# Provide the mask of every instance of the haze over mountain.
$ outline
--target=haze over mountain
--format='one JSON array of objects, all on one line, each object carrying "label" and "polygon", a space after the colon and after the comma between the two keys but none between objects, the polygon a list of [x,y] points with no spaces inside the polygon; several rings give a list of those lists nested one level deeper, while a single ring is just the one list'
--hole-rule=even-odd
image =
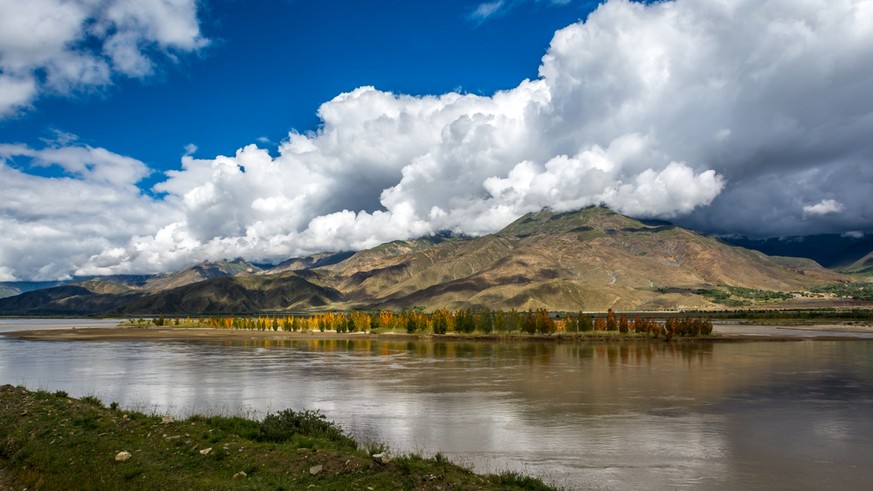
[{"label": "haze over mountain", "polygon": [[175,274],[159,276],[139,287],[94,281],[22,294],[16,297],[0,299],[0,313],[100,313],[117,315],[246,313],[340,309],[461,308],[579,310],[659,310],[720,307],[698,290],[737,287],[776,292],[801,292],[816,286],[852,279],[809,260],[776,257],[734,246],[666,222],[643,222],[597,206],[574,212],[558,213],[546,210],[522,217],[495,234],[478,237],[433,236],[409,241],[395,241],[352,254],[328,254],[286,261],[273,269],[262,270],[242,261],[206,263]]}]

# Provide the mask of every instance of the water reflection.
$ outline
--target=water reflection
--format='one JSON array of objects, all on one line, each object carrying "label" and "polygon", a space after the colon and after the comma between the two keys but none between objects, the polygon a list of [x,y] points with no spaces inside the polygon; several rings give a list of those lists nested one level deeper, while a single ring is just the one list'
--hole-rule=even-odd
[{"label": "water reflection", "polygon": [[769,487],[774,483],[794,489],[817,486],[852,488],[872,477],[863,464],[873,453],[873,343],[836,341],[773,343],[682,344],[652,343],[491,343],[380,341],[363,338],[331,340],[252,339],[229,342],[35,342],[0,340],[0,381],[100,398],[182,416],[193,412],[262,414],[288,407],[299,409],[319,408],[357,437],[387,443],[393,451],[442,452],[481,471],[519,470],[571,488],[619,489],[636,488],[743,489]]}]

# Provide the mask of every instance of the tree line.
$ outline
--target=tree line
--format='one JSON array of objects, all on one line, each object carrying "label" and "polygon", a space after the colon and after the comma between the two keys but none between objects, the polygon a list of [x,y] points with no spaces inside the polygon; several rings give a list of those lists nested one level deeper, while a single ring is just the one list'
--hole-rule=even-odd
[{"label": "tree line", "polygon": [[136,325],[148,322],[158,326],[207,327],[238,330],[303,332],[307,331],[361,332],[395,332],[443,334],[453,333],[466,334],[518,333],[547,335],[558,333],[606,333],[633,334],[666,338],[711,335],[713,327],[710,319],[690,316],[669,317],[663,321],[637,315],[632,318],[623,313],[617,313],[610,309],[604,314],[572,313],[551,313],[544,309],[521,311],[501,311],[465,309],[454,311],[439,309],[429,314],[416,310],[365,312],[330,312],[301,315],[229,316],[190,317],[169,319],[161,315],[149,321],[142,319],[130,322]]}]

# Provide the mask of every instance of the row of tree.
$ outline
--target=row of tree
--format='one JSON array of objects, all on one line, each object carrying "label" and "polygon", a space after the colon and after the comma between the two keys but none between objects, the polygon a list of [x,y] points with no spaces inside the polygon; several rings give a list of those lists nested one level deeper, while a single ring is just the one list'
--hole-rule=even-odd
[{"label": "row of tree", "polygon": [[[609,332],[645,334],[654,337],[693,336],[708,335],[712,334],[712,323],[709,319],[685,317],[671,317],[662,322],[650,317],[635,316],[631,319],[624,314],[617,314],[610,308],[604,316],[580,313],[551,314],[545,309],[522,311],[461,310],[455,311],[440,309],[430,314],[415,310],[347,313],[330,312],[307,315],[262,316],[252,317],[220,316],[181,319],[177,317],[171,322],[177,326],[204,326],[225,329],[268,331],[308,331],[365,332],[384,331],[443,334],[450,333],[509,333],[518,332],[533,334]],[[161,316],[151,320],[156,325],[169,325],[171,321]]]}]

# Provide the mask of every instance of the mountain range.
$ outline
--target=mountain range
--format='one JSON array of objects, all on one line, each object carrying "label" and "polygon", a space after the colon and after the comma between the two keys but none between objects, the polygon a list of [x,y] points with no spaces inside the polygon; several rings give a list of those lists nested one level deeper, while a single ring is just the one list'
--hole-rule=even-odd
[{"label": "mountain range", "polygon": [[[560,214],[547,210],[525,215],[497,233],[476,238],[440,235],[405,241],[396,241],[358,252],[326,253],[288,260],[272,267],[262,267],[241,260],[206,262],[183,271],[146,278],[116,277],[89,278],[80,282],[20,293],[0,300],[0,313],[7,315],[54,314],[79,315],[117,315],[250,313],[324,310],[434,308],[546,309],[566,311],[618,309],[623,310],[661,310],[722,308],[731,292],[783,292],[776,296],[785,301],[824,284],[858,281],[857,277],[824,268],[812,259],[768,255],[664,222],[635,220],[599,206]],[[868,254],[845,266],[844,270],[863,274],[873,269],[873,255]]]}]

